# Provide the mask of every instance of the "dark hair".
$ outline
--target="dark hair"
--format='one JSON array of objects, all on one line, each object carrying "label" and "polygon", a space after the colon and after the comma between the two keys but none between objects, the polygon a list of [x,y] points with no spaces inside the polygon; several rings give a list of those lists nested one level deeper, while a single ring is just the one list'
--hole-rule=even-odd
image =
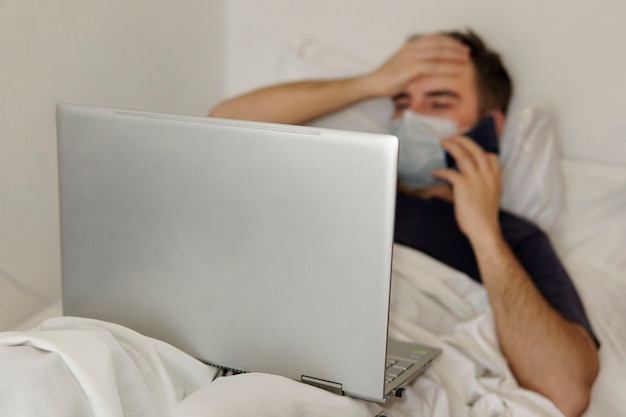
[{"label": "dark hair", "polygon": [[[440,32],[437,34],[451,37],[470,48],[471,53],[470,55],[476,72],[478,95],[479,93],[479,116],[484,117],[494,109],[499,109],[506,115],[513,92],[513,83],[503,63],[499,54],[488,48],[484,41],[474,32],[470,29],[464,31],[446,31]],[[411,39],[415,39],[421,35],[411,36]]]}]

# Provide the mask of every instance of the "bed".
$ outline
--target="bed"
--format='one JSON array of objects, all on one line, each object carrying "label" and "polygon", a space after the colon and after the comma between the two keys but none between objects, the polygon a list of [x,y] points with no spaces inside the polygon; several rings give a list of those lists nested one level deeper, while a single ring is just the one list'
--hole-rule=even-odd
[{"label": "bed", "polygon": [[[415,250],[396,244],[394,254],[390,332],[397,338],[427,343],[442,348],[444,352],[426,373],[408,386],[405,397],[382,406],[335,395],[284,378],[263,374],[246,374],[216,378],[218,371],[193,359],[176,348],[114,324],[87,319],[62,317],[59,299],[11,331],[0,334],[0,416],[32,415],[71,416],[244,416],[412,416],[561,416],[553,404],[541,395],[519,388],[499,349],[491,311],[483,288],[462,274]],[[543,102],[517,98],[508,122],[502,157],[505,190],[518,190],[523,183],[525,192],[504,192],[502,206],[537,222],[548,232],[582,297],[595,332],[602,344],[600,351],[601,368],[587,416],[620,416],[626,408],[626,303],[626,165],[565,158],[560,156],[553,110]],[[359,64],[321,44],[300,41],[293,43],[279,63],[278,79],[341,74],[360,70]],[[388,102],[368,102],[315,122],[319,126],[385,131],[384,113]]]},{"label": "bed", "polygon": [[[266,415],[371,416],[381,413],[379,406],[341,397],[279,377],[261,374],[238,375],[212,380],[217,370],[206,367],[175,348],[112,324],[83,319],[53,317],[61,313],[59,302],[17,327],[36,330],[0,333],[0,404],[0,415],[40,415],[43,406],[50,415],[112,416],[155,415],[216,416]],[[456,271],[407,247],[395,246],[394,253],[391,330],[396,337],[430,343],[444,349],[444,353],[423,376],[409,386],[404,399],[392,402],[383,409],[386,416],[521,416],[525,415],[556,416],[561,415],[548,400],[517,385],[498,349],[491,314],[482,288]],[[626,292],[624,237],[626,233],[626,167],[563,159],[561,163],[567,187],[562,231],[553,239],[583,298],[593,325],[602,344],[600,351],[601,371],[594,387],[588,416],[620,416],[626,408],[626,332],[624,296]]]}]

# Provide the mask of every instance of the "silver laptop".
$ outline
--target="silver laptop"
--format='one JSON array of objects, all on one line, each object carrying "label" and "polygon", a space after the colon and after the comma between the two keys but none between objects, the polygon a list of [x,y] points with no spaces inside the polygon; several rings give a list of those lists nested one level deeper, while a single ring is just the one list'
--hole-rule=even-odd
[{"label": "silver laptop", "polygon": [[440,350],[388,340],[388,326],[398,143],[394,136],[210,118],[196,118],[60,104],[57,110],[64,314],[114,322],[169,343],[203,361],[237,371],[274,373],[344,394],[377,402],[401,393],[401,385],[423,371]]}]

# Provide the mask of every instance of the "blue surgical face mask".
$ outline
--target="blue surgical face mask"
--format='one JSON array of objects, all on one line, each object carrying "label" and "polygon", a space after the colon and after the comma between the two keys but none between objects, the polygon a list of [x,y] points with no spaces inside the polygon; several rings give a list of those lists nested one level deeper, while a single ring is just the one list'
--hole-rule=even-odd
[{"label": "blue surgical face mask", "polygon": [[398,119],[392,122],[391,131],[399,140],[398,180],[410,188],[423,188],[443,182],[443,180],[433,178],[431,174],[434,170],[447,168],[445,153],[440,144],[440,140],[452,136],[458,132],[458,126],[456,122],[450,120],[421,115],[408,110]]}]

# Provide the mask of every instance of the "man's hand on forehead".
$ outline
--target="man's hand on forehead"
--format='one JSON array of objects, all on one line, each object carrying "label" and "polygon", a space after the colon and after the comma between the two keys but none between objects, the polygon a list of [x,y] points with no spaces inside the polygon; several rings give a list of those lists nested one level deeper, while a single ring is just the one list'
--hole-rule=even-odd
[{"label": "man's hand on forehead", "polygon": [[429,76],[454,76],[462,73],[466,65],[470,64],[470,49],[452,37],[441,35],[424,35],[407,42],[387,61],[370,75],[370,81],[379,94],[388,97],[393,97],[403,92],[409,83],[420,77]]}]

